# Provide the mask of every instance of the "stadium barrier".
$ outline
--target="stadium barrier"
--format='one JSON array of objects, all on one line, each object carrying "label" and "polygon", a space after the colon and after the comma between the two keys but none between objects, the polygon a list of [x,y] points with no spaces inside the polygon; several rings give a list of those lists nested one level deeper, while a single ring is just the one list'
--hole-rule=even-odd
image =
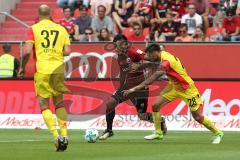
[{"label": "stadium barrier", "polygon": [[[67,85],[72,89],[73,93],[65,96],[65,102],[69,115],[69,128],[76,129],[84,129],[90,127],[95,127],[99,129],[105,128],[106,126],[104,112],[105,114],[105,107],[104,103],[109,96],[114,92],[114,86],[112,81],[96,81],[92,82],[86,81],[74,81],[68,80]],[[45,128],[39,109],[37,100],[35,96],[33,82],[32,80],[11,80],[1,80],[0,83],[1,88],[0,95],[0,128]],[[239,98],[240,82],[220,81],[222,82],[210,81],[200,81],[195,83],[202,95],[203,105],[202,110],[203,114],[211,117],[218,127],[224,130],[235,131],[240,131],[240,100]],[[166,117],[166,121],[170,130],[203,130],[203,127],[193,120],[190,115],[188,108],[184,102],[179,100],[177,100],[164,107],[161,111]],[[153,129],[152,124],[141,121],[137,118],[135,108],[130,102],[126,102],[119,105],[116,110],[117,115],[114,121],[114,127],[117,129],[129,129],[138,130]],[[150,97],[148,111],[151,111],[151,104],[159,92],[158,92]],[[155,89],[160,86],[165,82],[158,82],[151,87],[151,91]]]},{"label": "stadium barrier", "polygon": [[[240,56],[240,50],[239,43],[163,43],[167,47],[165,48],[176,56],[180,58],[186,68],[190,76],[194,78],[229,79],[233,79],[240,78],[240,71],[239,73],[240,66],[239,62]],[[95,79],[96,77],[101,78],[115,78],[118,74],[118,66],[113,52],[104,50],[105,43],[72,43],[72,51],[74,56],[76,57],[66,63],[66,70],[68,74],[67,78],[91,78]],[[35,70],[35,62],[32,55],[32,58],[27,66],[27,70],[26,77],[33,77]],[[13,50],[12,53],[18,58],[20,58],[20,51],[22,48],[23,42],[12,42],[13,46]],[[133,43],[133,46],[144,50],[146,43]],[[0,54],[2,51],[2,46],[3,42],[0,42]],[[111,70],[111,66],[114,66],[114,70]],[[68,68],[70,64],[73,68]],[[66,61],[69,58],[65,58]]]},{"label": "stadium barrier", "polygon": [[[234,131],[240,131],[240,103],[239,92],[240,88],[239,57],[239,45],[235,44],[166,44],[166,48],[180,58],[192,76],[196,79],[201,80],[196,82],[196,86],[198,87],[204,103],[202,109],[203,114],[208,116],[213,119],[214,123],[223,130]],[[77,58],[80,53],[95,56],[91,61],[89,56],[81,58],[76,61],[71,62],[72,66],[76,70],[70,70],[68,65],[66,68],[69,78],[66,83],[73,93],[65,96],[65,102],[69,115],[69,128],[74,129],[84,129],[90,127],[94,127],[103,130],[106,126],[104,112],[105,114],[105,107],[104,103],[109,96],[114,92],[117,81],[111,81],[105,78],[117,78],[117,71],[113,74],[108,70],[114,61],[114,58],[108,60],[105,56],[110,54],[110,58],[115,53],[104,51],[103,43],[85,44],[73,44],[73,53]],[[33,82],[31,78],[22,80],[0,80],[0,128],[46,128],[40,114],[37,100],[35,96]],[[169,130],[206,130],[191,118],[188,108],[183,101],[177,100],[164,107],[161,111],[166,116],[166,120]],[[152,124],[141,121],[137,117],[135,109],[130,102],[126,102],[117,107],[117,115],[114,121],[114,128],[126,130],[149,130],[153,129]],[[166,82],[159,81],[150,87],[154,92],[149,99],[149,104],[148,111],[151,111],[151,105],[156,96],[158,96],[160,90],[165,86]],[[19,58],[19,53],[23,46],[19,44],[13,44],[13,53]],[[145,44],[136,42],[135,46],[143,49]],[[101,70],[105,66],[107,71],[99,73],[96,67],[97,65]],[[28,70],[30,78],[35,70]],[[34,66],[34,61],[27,67]],[[89,67],[89,71],[83,70]],[[98,64],[96,63],[107,63],[105,64]],[[102,58],[106,60],[98,60]]]}]

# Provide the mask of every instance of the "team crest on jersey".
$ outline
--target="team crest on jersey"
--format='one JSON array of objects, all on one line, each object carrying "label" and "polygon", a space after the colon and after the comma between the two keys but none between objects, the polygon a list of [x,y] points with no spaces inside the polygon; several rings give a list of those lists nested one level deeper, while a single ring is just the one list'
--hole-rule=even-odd
[{"label": "team crest on jersey", "polygon": [[131,63],[131,58],[127,57],[129,58],[126,59],[127,63]]}]

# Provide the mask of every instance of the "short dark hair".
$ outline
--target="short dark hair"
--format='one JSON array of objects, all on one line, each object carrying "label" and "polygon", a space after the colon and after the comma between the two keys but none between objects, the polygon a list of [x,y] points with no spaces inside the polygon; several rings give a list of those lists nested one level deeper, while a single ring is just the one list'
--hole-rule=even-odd
[{"label": "short dark hair", "polygon": [[6,53],[11,51],[11,44],[7,43],[5,43],[5,45],[4,43],[2,47],[4,52]]},{"label": "short dark hair", "polygon": [[149,45],[145,50],[146,54],[148,51],[149,53],[152,52],[156,51],[160,52],[161,50],[161,46],[160,45],[156,43],[153,43]]},{"label": "short dark hair", "polygon": [[63,7],[63,11],[67,9],[71,9],[70,10],[72,9],[68,6],[64,6],[66,7]]},{"label": "short dark hair", "polygon": [[229,16],[234,16],[235,15],[235,11],[232,9],[230,8],[226,10],[226,15]]},{"label": "short dark hair", "polygon": [[85,32],[85,31],[90,30],[93,34],[93,31],[94,33],[93,28],[89,27],[86,27],[84,30],[84,34]]},{"label": "short dark hair", "polygon": [[84,10],[86,10],[87,12],[88,8],[88,7],[84,5],[82,5],[79,7],[79,11]]},{"label": "short dark hair", "polygon": [[99,5],[97,8],[98,11],[100,7],[101,8],[104,8],[105,12],[107,10],[105,6],[103,5]]},{"label": "short dark hair", "polygon": [[186,23],[182,23],[179,28],[184,28],[185,27],[188,31],[188,25]]},{"label": "short dark hair", "polygon": [[142,25],[138,22],[133,22],[132,25],[132,27],[136,26],[140,26],[138,27],[142,28]]},{"label": "short dark hair", "polygon": [[118,41],[123,40],[127,41],[128,40],[126,36],[122,34],[116,34],[118,35],[114,36],[113,42],[117,42]]}]

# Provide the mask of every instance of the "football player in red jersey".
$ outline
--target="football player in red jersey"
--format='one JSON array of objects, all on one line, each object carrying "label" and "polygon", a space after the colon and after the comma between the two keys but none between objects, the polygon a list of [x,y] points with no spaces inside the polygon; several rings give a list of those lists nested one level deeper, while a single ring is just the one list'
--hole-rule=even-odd
[{"label": "football player in red jersey", "polygon": [[[145,53],[141,50],[131,46],[126,37],[121,34],[119,34],[114,37],[113,43],[116,47],[117,59],[119,65],[120,71],[120,86],[113,94],[106,103],[106,116],[107,128],[99,138],[100,140],[104,140],[109,137],[113,136],[112,126],[113,124],[113,120],[115,116],[115,108],[119,104],[129,99],[130,99],[136,108],[138,113],[138,117],[142,120],[147,121],[153,123],[152,114],[147,112],[148,101],[148,97],[149,93],[148,88],[145,88],[139,92],[131,96],[127,97],[123,97],[123,90],[129,89],[142,83],[145,80],[144,69],[135,71],[132,67],[133,63],[136,63],[141,61],[144,59]],[[163,116],[161,122],[161,127],[165,135],[167,130]]]}]

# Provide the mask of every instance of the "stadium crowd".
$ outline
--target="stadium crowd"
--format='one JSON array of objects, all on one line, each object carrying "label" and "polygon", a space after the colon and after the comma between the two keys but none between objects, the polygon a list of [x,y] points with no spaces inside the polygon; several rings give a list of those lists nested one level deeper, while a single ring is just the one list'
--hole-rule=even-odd
[{"label": "stadium crowd", "polygon": [[123,33],[130,41],[147,41],[176,42],[206,42],[229,41],[233,42],[240,41],[240,0],[57,0],[59,7],[62,8],[64,18],[59,20],[55,20],[67,29],[72,41],[88,42],[111,41],[116,33]]}]

